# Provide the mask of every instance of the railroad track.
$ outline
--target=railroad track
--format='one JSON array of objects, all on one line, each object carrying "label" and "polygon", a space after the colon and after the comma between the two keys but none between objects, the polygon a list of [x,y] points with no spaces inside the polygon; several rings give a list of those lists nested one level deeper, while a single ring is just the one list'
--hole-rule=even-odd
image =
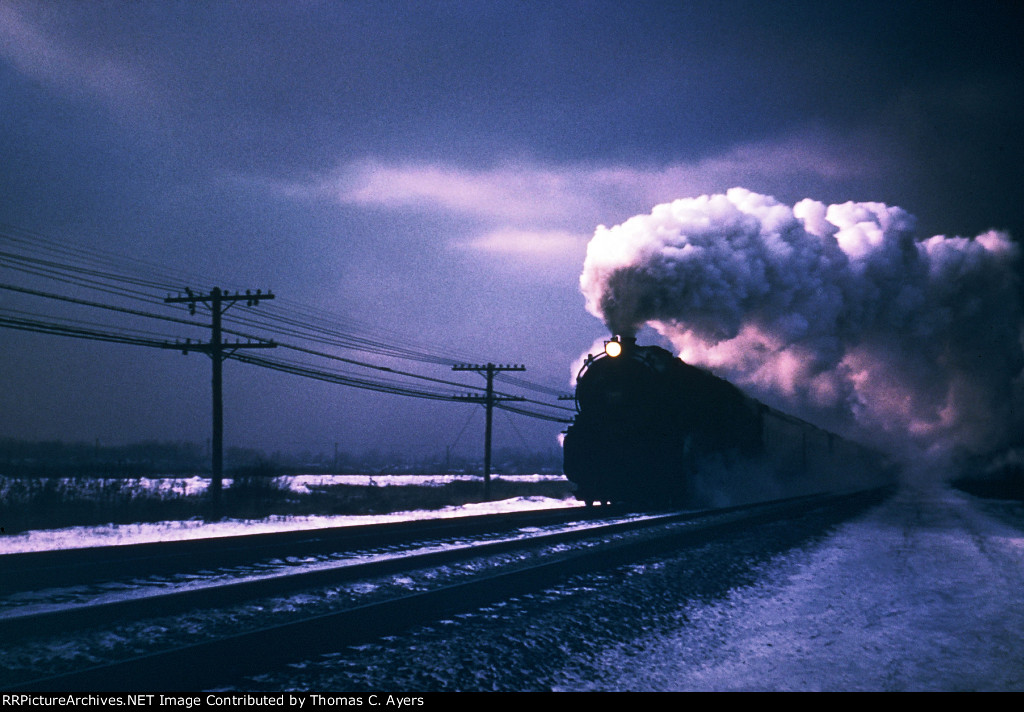
[{"label": "railroad track", "polygon": [[4,573],[0,581],[0,597],[21,591],[73,584],[78,585],[111,578],[121,579],[235,566],[261,559],[292,559],[353,550],[363,547],[406,546],[415,541],[440,537],[465,537],[513,530],[525,527],[555,526],[574,521],[600,519],[611,515],[603,508],[570,508],[444,518],[392,523],[350,526],[173,541],[8,554],[0,556]]},{"label": "railroad track", "polygon": [[[696,514],[597,517],[588,512],[550,513],[542,517],[496,516],[488,528],[487,516],[443,526],[375,527],[375,534],[335,532],[313,540],[319,549],[327,544],[334,557],[304,562],[301,555],[272,568],[262,564],[231,568],[227,573],[215,571],[197,572],[176,585],[154,586],[152,580],[138,579],[140,560],[148,572],[157,564],[162,568],[182,557],[176,546],[169,560],[162,557],[163,550],[150,552],[144,559],[128,558],[118,580],[107,584],[105,592],[73,596],[60,589],[49,593],[50,602],[22,605],[0,612],[0,639],[12,640],[29,635],[61,633],[118,620],[129,620],[147,616],[170,615],[198,608],[228,605],[257,598],[284,595],[292,591],[332,585],[400,573],[407,570],[450,564],[472,557],[492,556],[531,546],[546,546],[651,526]],[[264,554],[269,542],[257,541],[250,549],[235,541],[230,548],[232,563],[247,555]],[[216,546],[215,559],[223,561],[221,548]],[[357,550],[349,548],[356,544],[373,546]],[[276,536],[271,546],[276,549],[281,545]],[[212,542],[199,542],[201,551]],[[46,569],[47,579],[56,572]],[[193,560],[189,570],[198,571]]]},{"label": "railroad track", "polygon": [[[399,632],[410,626],[552,585],[570,575],[626,563],[707,539],[740,527],[793,516],[816,508],[836,506],[859,507],[878,500],[884,493],[873,490],[854,494],[805,497],[711,512],[666,514],[610,523],[600,523],[464,545],[450,544],[431,551],[415,550],[385,558],[284,576],[239,581],[183,592],[53,611],[8,622],[4,638],[89,626],[102,631],[131,619],[153,616],[173,617],[188,610],[235,606],[296,590],[338,585],[371,586],[372,592],[363,596],[339,595],[335,605],[303,609],[294,615],[250,615],[247,622],[225,627],[216,617],[208,619],[207,629],[185,637],[166,636],[149,649],[120,652],[120,658],[72,664],[63,661],[21,671],[2,684],[12,690],[193,690],[214,687],[261,670],[273,669],[292,661]],[[395,585],[395,580],[413,581],[413,586]],[[162,625],[142,622],[140,630]]]}]

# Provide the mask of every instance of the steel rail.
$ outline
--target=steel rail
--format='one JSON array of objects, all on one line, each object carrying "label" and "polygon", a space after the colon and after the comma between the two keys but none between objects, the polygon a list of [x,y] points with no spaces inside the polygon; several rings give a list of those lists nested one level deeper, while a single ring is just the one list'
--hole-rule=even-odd
[{"label": "steel rail", "polygon": [[0,595],[46,587],[94,582],[110,576],[122,578],[181,571],[184,565],[192,569],[233,565],[242,562],[251,563],[255,557],[288,557],[337,552],[359,546],[383,546],[407,543],[418,537],[467,536],[511,530],[519,527],[554,525],[577,521],[589,521],[624,514],[620,509],[575,507],[454,517],[225,536],[20,553],[0,554],[0,568],[5,574],[0,580]]},{"label": "steel rail", "polygon": [[846,506],[858,510],[882,500],[889,492],[888,487],[849,493],[801,497],[715,512],[701,521],[666,523],[661,532],[649,531],[647,536],[628,537],[599,546],[554,553],[532,564],[512,569],[505,567],[449,585],[192,644],[184,645],[69,673],[28,680],[9,686],[9,690],[56,690],[69,691],[108,690],[198,690],[221,685],[255,673],[385,635],[395,634],[412,626],[487,603],[551,586],[571,575],[595,571],[702,542],[740,528],[796,516],[815,509]]},{"label": "steel rail", "polygon": [[301,570],[249,575],[234,580],[209,582],[175,590],[148,592],[142,588],[140,596],[56,606],[20,613],[0,614],[0,639],[16,639],[23,636],[65,632],[110,622],[176,614],[199,608],[211,608],[308,589],[328,586],[407,571],[454,563],[483,556],[491,556],[517,550],[578,541],[606,535],[636,531],[675,522],[694,521],[714,515],[687,512],[651,516],[636,520],[589,524],[553,532],[532,533],[498,540],[455,545],[443,541],[424,546],[410,553],[380,554],[295,567]]}]

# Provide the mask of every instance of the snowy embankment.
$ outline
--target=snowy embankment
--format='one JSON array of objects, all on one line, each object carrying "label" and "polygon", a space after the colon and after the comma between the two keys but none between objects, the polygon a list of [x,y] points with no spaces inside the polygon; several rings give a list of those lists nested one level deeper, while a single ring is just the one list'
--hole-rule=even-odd
[{"label": "snowy embankment", "polygon": [[[0,555],[23,552],[93,547],[230,536],[444,518],[529,510],[582,506],[582,502],[571,499],[562,500],[536,496],[454,506],[433,510],[405,511],[373,515],[273,516],[256,520],[227,519],[207,522],[199,519],[32,530],[0,537]],[[386,486],[439,486],[455,481],[480,481],[479,476],[447,475],[431,476],[301,475],[282,479],[282,485],[299,494],[307,494],[312,487],[355,485]],[[157,489],[171,489],[190,496],[202,494],[208,483],[208,479],[196,477],[185,479],[139,478],[139,487]],[[521,482],[545,481],[562,477],[546,475],[504,475],[502,479]],[[231,487],[231,480],[225,480],[225,487]]]},{"label": "snowy embankment", "polygon": [[655,690],[774,690],[897,691],[1024,690],[1024,517],[1019,509],[1004,522],[984,511],[988,503],[937,486],[934,490],[905,492],[858,520],[845,524],[818,546],[781,555],[756,586],[732,589],[722,600],[684,603],[683,626],[673,632],[646,637],[604,650],[590,665],[606,672],[599,681],[577,678],[568,670],[560,689]]}]

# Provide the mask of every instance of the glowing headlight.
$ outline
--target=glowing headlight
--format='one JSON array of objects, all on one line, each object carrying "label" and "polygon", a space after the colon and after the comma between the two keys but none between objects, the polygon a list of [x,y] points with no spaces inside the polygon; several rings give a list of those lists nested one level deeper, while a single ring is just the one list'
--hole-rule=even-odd
[{"label": "glowing headlight", "polygon": [[616,340],[612,340],[605,343],[605,353],[610,357],[614,358],[619,356],[622,352],[622,346],[620,342]]}]

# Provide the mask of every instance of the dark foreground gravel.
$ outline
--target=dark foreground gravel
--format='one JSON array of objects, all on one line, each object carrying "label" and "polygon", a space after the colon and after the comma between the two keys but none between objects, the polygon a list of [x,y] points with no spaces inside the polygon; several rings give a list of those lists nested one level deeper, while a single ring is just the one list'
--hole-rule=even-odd
[{"label": "dark foreground gravel", "polygon": [[788,552],[810,548],[825,540],[839,523],[861,513],[847,506],[808,514],[794,520],[758,526],[669,556],[660,556],[604,571],[572,577],[555,588],[501,602],[395,636],[293,664],[241,682],[237,689],[266,690],[377,692],[384,691],[526,691],[576,688],[579,679],[600,683],[609,672],[599,653],[634,639],[674,631],[687,622],[686,602],[706,603],[721,600],[732,590],[752,586],[769,574],[770,565]]}]

